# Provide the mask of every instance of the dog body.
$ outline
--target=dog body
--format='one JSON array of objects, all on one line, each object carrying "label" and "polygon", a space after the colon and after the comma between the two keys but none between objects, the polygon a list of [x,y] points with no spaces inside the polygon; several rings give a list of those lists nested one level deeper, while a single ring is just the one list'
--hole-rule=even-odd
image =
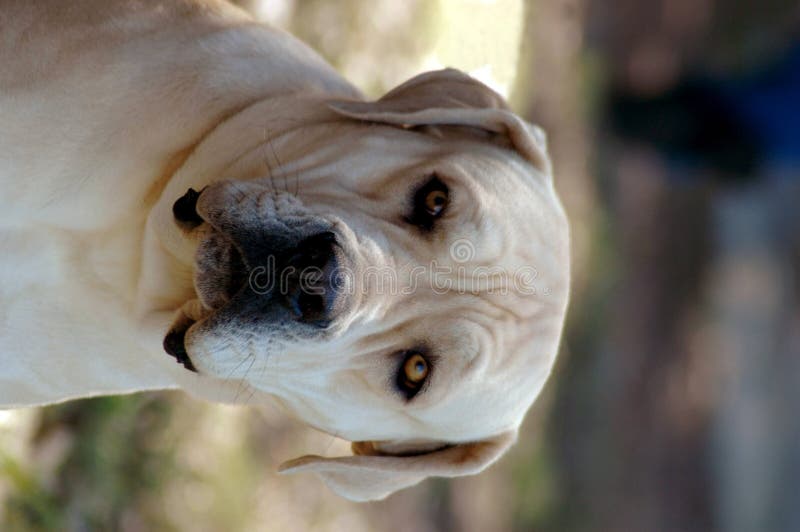
[{"label": "dog body", "polygon": [[[17,407],[86,396],[178,387],[210,400],[255,404],[272,399],[316,428],[353,440],[355,456],[338,458],[303,457],[284,466],[288,471],[315,471],[336,491],[355,500],[379,498],[430,475],[452,476],[477,472],[497,458],[514,439],[517,427],[550,371],[560,335],[568,293],[568,234],[563,212],[554,191],[542,133],[507,111],[501,97],[452,69],[418,76],[375,102],[367,102],[313,52],[289,36],[256,23],[236,8],[217,2],[8,2],[0,3],[0,123],[0,247],[0,406]],[[316,273],[261,287],[260,273],[269,281],[300,265],[315,267]],[[307,279],[325,295],[298,287]],[[191,370],[176,365],[163,348]],[[346,271],[341,287],[333,278]]]}]

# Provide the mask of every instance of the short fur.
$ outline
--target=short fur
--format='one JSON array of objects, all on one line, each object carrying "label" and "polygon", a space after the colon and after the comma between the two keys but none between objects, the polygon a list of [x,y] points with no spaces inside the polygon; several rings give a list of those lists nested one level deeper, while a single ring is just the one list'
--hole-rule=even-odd
[{"label": "short fur", "polygon": [[[284,464],[283,472],[315,471],[338,493],[355,500],[378,499],[431,475],[453,476],[478,472],[497,459],[514,440],[518,426],[549,374],[558,346],[568,295],[568,226],[554,189],[543,133],[509,111],[500,96],[458,71],[446,70],[419,75],[375,102],[368,102],[309,48],[286,34],[253,21],[246,13],[224,2],[176,0],[166,2],[6,0],[0,3],[0,378],[0,407],[13,408],[104,394],[179,388],[209,400],[246,403],[276,401],[312,426],[354,441],[354,457],[303,457]],[[230,281],[229,255],[238,248],[252,273],[254,250],[288,248],[320,229],[332,231],[354,276],[352,289],[328,327],[315,329],[292,319],[286,309],[245,289],[234,297],[219,288]],[[453,194],[447,212],[432,233],[407,225],[403,216],[414,188],[434,173],[447,183]],[[392,387],[400,352],[423,345],[436,359],[425,390],[408,402]],[[191,188],[201,192],[196,208],[202,222],[196,228],[176,220],[171,206]],[[176,365],[161,346],[170,331],[179,332],[196,374]],[[450,266],[447,290],[415,275],[415,267]],[[531,286],[501,290],[500,272],[526,272]],[[385,291],[366,273],[375,268],[394,272],[395,287]],[[491,275],[477,276],[479,267],[498,269]],[[467,245],[467,256],[455,254],[456,245]]]}]

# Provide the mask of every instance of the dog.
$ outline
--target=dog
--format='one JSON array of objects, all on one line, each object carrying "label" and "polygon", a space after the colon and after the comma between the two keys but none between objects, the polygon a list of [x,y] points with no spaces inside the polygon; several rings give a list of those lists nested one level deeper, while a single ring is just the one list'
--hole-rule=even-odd
[{"label": "dog", "polygon": [[379,499],[431,476],[451,477],[478,473],[499,458],[514,441],[522,418],[548,378],[558,347],[569,294],[569,226],[554,187],[544,132],[513,114],[499,94],[453,68],[421,74],[371,102],[304,44],[222,1],[6,0],[0,6],[0,251],[0,407],[13,408],[91,396],[178,388],[210,401],[252,404],[275,402],[313,427],[352,441],[352,457],[303,456],[281,465],[282,473],[314,472],[339,495],[358,501]]}]

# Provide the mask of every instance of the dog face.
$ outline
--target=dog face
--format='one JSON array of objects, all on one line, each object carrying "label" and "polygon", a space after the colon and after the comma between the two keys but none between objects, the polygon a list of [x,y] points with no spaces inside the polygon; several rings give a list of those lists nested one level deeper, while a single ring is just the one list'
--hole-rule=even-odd
[{"label": "dog face", "polygon": [[353,440],[355,456],[332,459],[305,456],[284,466],[286,471],[313,470],[342,495],[358,500],[379,498],[430,475],[452,476],[477,472],[497,458],[512,441],[522,417],[544,384],[556,352],[568,295],[568,229],[553,186],[542,133],[506,110],[499,96],[462,73],[447,70],[418,76],[375,102],[331,102],[329,106],[344,123],[328,150],[309,158],[298,157],[265,175],[246,180],[219,180],[199,191],[191,190],[174,204],[175,221],[198,243],[194,274],[195,298],[187,304],[165,340],[165,348],[188,368],[218,379],[237,380],[275,397],[285,408],[319,429]]}]

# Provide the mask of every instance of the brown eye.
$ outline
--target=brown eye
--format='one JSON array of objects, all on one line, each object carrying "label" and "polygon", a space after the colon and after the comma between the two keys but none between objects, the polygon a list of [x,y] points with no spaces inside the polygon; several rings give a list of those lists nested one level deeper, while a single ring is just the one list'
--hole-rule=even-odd
[{"label": "brown eye", "polygon": [[428,363],[423,356],[417,353],[414,353],[407,357],[403,365],[404,379],[409,385],[416,386],[420,385],[428,375],[429,369]]},{"label": "brown eye", "polygon": [[444,210],[447,204],[448,198],[446,191],[442,190],[432,190],[425,196],[425,208],[428,214],[433,217],[438,217]]},{"label": "brown eye", "polygon": [[434,173],[427,181],[416,189],[412,197],[411,207],[411,211],[409,215],[405,217],[406,221],[424,230],[428,231],[432,230],[437,219],[441,217],[448,206],[450,198],[448,186]]},{"label": "brown eye", "polygon": [[415,350],[411,350],[405,352],[400,366],[397,371],[396,378],[396,385],[398,390],[405,396],[406,400],[411,400],[424,386],[431,371],[431,364],[429,359],[419,351]]}]

